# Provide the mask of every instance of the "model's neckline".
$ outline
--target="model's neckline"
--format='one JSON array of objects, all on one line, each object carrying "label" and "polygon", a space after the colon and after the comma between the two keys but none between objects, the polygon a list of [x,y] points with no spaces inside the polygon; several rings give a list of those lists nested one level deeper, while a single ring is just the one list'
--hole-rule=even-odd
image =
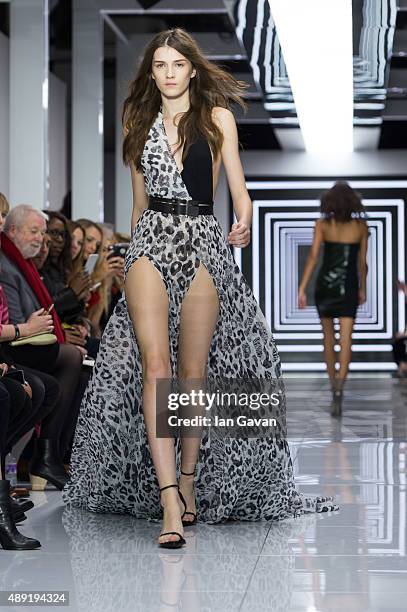
[{"label": "model's neckline", "polygon": [[[183,173],[185,168],[185,159],[181,170],[179,167],[172,150],[169,141],[165,127],[163,116],[162,107],[161,107],[159,111],[159,117],[162,130],[164,138],[167,148],[180,175],[182,176]],[[184,147],[183,147],[181,155],[181,159],[182,161],[182,156]],[[188,152],[187,156],[188,158],[189,150]],[[178,129],[177,131],[177,136],[178,134]]]}]

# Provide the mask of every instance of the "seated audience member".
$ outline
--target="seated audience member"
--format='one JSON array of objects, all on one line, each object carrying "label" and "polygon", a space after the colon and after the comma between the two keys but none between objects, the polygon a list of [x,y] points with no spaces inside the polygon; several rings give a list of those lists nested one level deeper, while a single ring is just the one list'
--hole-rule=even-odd
[{"label": "seated audience member", "polygon": [[81,219],[77,221],[84,229],[85,234],[84,258],[85,262],[92,253],[99,253],[99,259],[92,275],[92,280],[94,284],[99,284],[99,287],[92,292],[91,298],[88,304],[88,317],[92,323],[93,331],[93,335],[100,338],[104,327],[109,310],[112,278],[116,275],[123,275],[124,263],[122,258],[116,257],[108,258],[109,237],[113,238],[113,230],[107,226],[102,227],[87,219]]},{"label": "seated audience member", "polygon": [[[21,505],[10,497],[10,481],[5,479],[5,472],[4,461],[2,460],[0,466],[0,544],[3,549],[10,550],[32,550],[40,547],[41,545],[39,541],[25,536],[18,531],[16,527],[16,522],[21,522],[25,517],[24,512],[34,506],[30,501],[24,502],[25,506]],[[11,397],[8,389],[3,383],[3,377],[0,381],[0,454],[3,459],[7,442],[7,434],[9,426],[11,410],[13,409],[15,413],[20,411],[20,404],[25,405],[27,396],[26,392],[16,387],[17,393],[20,391],[19,396]],[[7,370],[7,365],[0,363],[0,370]]]},{"label": "seated audience member", "polygon": [[[59,253],[58,258],[52,258],[53,248],[53,241],[49,233],[51,228],[44,237],[41,249],[33,261],[53,299],[56,307],[58,302],[58,296],[63,296],[64,305],[58,312],[64,329],[66,342],[83,348],[85,354],[95,358],[99,347],[99,340],[90,336],[91,324],[85,317],[85,302],[74,297],[80,308],[74,306],[74,301],[69,293],[73,290],[67,286],[68,269],[72,267],[67,261],[71,262],[71,252],[70,237],[65,243],[63,251]],[[86,286],[90,285],[90,276],[82,271],[72,276],[72,286],[78,279],[84,278]],[[83,293],[85,299],[90,293],[88,287]],[[68,233],[68,224],[65,229]],[[66,261],[66,266],[62,265]],[[58,214],[58,223],[60,222]]]},{"label": "seated audience member", "polygon": [[[91,324],[81,316],[76,323],[68,323],[65,321],[62,323],[67,341],[71,344],[75,345],[87,355],[91,357],[96,358],[99,346],[99,340],[95,338],[90,337]],[[78,384],[71,405],[71,418],[70,423],[66,425],[62,433],[60,444],[61,448],[65,449],[63,460],[64,464],[69,464],[70,460],[70,453],[77,417],[80,407],[81,401],[89,379],[91,371],[89,368],[82,368],[80,374]],[[50,236],[46,232],[40,251],[32,260],[40,274],[48,257],[51,243]]]},{"label": "seated audience member", "polygon": [[91,277],[82,269],[72,274],[71,238],[67,221],[60,213],[50,211],[47,232],[50,238],[48,255],[44,254],[45,244],[38,256],[34,259],[34,263],[41,274],[43,280],[53,300],[59,316],[63,322],[66,342],[82,347],[90,354],[96,356],[98,345],[88,340],[91,326],[85,319],[85,303],[90,296]]},{"label": "seated audience member", "polygon": [[[64,468],[59,458],[44,452],[45,447],[54,447],[59,444],[58,433],[54,428],[55,415],[60,413],[60,406],[58,402],[60,395],[60,388],[56,379],[50,375],[23,365],[14,363],[3,349],[4,344],[0,344],[0,357],[6,364],[9,371],[15,369],[22,370],[28,385],[26,386],[17,381],[3,377],[2,382],[7,388],[12,399],[12,408],[13,412],[10,421],[5,454],[7,454],[22,436],[33,428],[37,424],[41,424],[34,433],[34,449],[30,469],[30,479],[34,489],[43,489],[43,479],[48,480],[61,489],[66,479]],[[8,307],[4,292],[0,284],[0,343],[4,343],[15,339],[17,334],[23,338],[38,333],[53,331],[52,317],[44,313],[43,309],[33,313],[27,322],[15,326],[8,323]],[[19,396],[23,391],[30,398],[24,403],[19,401]],[[40,359],[43,355],[41,349],[37,352]],[[21,409],[17,411],[17,405],[21,405]]]},{"label": "seated audience member", "polygon": [[103,308],[101,287],[103,280],[98,273],[103,239],[103,233],[101,228],[95,223],[85,218],[81,218],[75,222],[83,229],[84,233],[83,260],[85,265],[90,255],[99,254],[99,260],[91,276],[93,285],[89,299],[87,303],[87,316],[92,326],[92,336],[97,338],[101,337],[100,329],[98,324],[101,314]]},{"label": "seated audience member", "polygon": [[[68,221],[67,225],[71,238],[71,251],[72,263],[71,272],[68,278],[68,284],[70,279],[74,278],[83,272],[85,263],[84,255],[85,239],[85,230],[76,222],[72,221]],[[89,356],[95,358],[99,348],[99,339],[92,336],[93,327],[89,319],[84,319],[84,327],[81,328],[82,336],[86,341],[85,347]],[[88,303],[91,297],[91,292],[89,291],[86,300],[86,314],[88,310]]]},{"label": "seated audience member", "polygon": [[[33,313],[41,308],[48,309],[52,304],[52,300],[33,263],[32,259],[40,250],[46,230],[46,215],[28,205],[18,205],[7,215],[1,240],[0,263],[0,281],[7,297],[10,322],[14,324],[24,323]],[[82,354],[76,346],[66,344],[62,326],[56,311],[52,308],[51,312],[55,332],[59,344],[41,347],[29,345],[18,347],[8,347],[7,351],[16,362],[51,374],[58,380],[61,390],[59,410],[50,415],[55,436],[45,444],[43,450],[45,458],[52,456],[55,463],[63,458],[67,450],[63,436],[65,430],[71,431],[76,425],[77,412],[71,410],[80,375],[82,364]],[[38,359],[39,349],[43,349],[43,359]],[[61,483],[66,477],[61,473]]]},{"label": "seated audience member", "polygon": [[91,284],[90,276],[83,270],[79,271],[76,275],[71,276],[72,265],[71,244],[71,238],[66,219],[59,213],[51,211],[48,214],[49,219],[47,227],[47,233],[50,238],[49,247],[49,253],[41,268],[41,274],[44,282],[54,302],[56,310],[62,321],[68,322],[74,322],[84,314],[85,300],[88,296]]}]

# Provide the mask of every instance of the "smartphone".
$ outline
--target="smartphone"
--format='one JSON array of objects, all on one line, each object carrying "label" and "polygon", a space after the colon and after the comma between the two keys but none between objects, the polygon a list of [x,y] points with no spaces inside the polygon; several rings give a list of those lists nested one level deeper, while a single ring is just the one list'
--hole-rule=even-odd
[{"label": "smartphone", "polygon": [[84,270],[90,275],[92,274],[96,265],[99,255],[97,254],[90,254],[86,262]]},{"label": "smartphone", "polygon": [[5,377],[13,379],[19,382],[24,385],[24,384],[28,384],[27,383],[25,379],[23,370],[17,369],[9,369],[9,371],[4,375]]},{"label": "smartphone", "polygon": [[129,243],[117,243],[108,247],[109,253],[107,256],[107,259],[110,259],[114,257],[120,257],[124,259],[127,251],[129,247]]}]

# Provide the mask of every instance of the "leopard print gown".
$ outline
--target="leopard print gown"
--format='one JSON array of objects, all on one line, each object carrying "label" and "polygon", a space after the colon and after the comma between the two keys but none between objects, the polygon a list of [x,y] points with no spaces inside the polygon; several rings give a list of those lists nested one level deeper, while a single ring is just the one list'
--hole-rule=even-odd
[{"label": "leopard print gown", "polygon": [[[161,515],[158,486],[146,436],[142,412],[142,376],[140,355],[123,293],[104,331],[94,369],[83,399],[75,433],[70,468],[70,479],[63,491],[63,500],[68,507],[79,507],[93,512],[131,514],[140,518],[160,519]],[[251,378],[276,380],[281,378],[280,358],[271,332],[260,308],[233,257],[219,222],[214,215],[194,217],[168,214],[145,209],[135,226],[125,263],[125,274],[139,257],[145,256],[152,262],[164,282],[169,297],[169,334],[172,375],[177,373],[177,346],[181,304],[201,261],[206,266],[216,286],[220,308],[218,321],[213,336],[207,362],[207,379],[228,378]],[[321,512],[337,508],[330,497],[306,498],[296,490],[288,442],[284,437],[231,439],[212,435],[210,431],[203,433],[196,473],[196,493],[198,520],[210,523],[218,523],[229,519],[252,520],[279,520],[309,512]],[[160,110],[150,130],[141,160],[147,193],[155,196],[191,199],[168,143]],[[285,402],[280,413],[281,428],[284,428]],[[179,440],[176,444],[177,463],[179,468]]]}]

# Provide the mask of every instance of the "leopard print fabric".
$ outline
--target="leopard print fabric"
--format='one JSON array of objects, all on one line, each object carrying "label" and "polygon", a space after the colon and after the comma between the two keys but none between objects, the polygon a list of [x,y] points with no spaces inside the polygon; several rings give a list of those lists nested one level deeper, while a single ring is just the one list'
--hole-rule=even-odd
[{"label": "leopard print fabric", "polygon": [[[105,513],[128,513],[140,518],[159,519],[162,515],[157,481],[146,435],[142,411],[142,375],[140,354],[123,293],[104,331],[94,369],[82,402],[74,439],[70,468],[70,479],[62,492],[65,505]],[[125,274],[137,259],[145,255],[163,279],[169,302],[169,336],[172,376],[177,376],[177,349],[181,304],[200,264],[205,266],[212,278],[218,294],[220,310],[207,361],[207,380],[226,378],[253,378],[279,381],[281,377],[280,358],[271,332],[260,308],[234,259],[219,222],[214,215],[193,217],[158,212],[146,208],[135,226],[125,263]],[[279,520],[309,512],[320,512],[337,509],[331,497],[305,498],[295,487],[292,463],[288,443],[284,436],[236,439],[215,435],[210,429],[203,432],[196,474],[196,493],[198,520],[215,524],[230,519],[254,521],[262,519]],[[159,112],[150,132],[141,158],[147,193],[155,196],[191,199],[171,152]],[[280,433],[285,429],[285,401],[278,416]],[[178,439],[175,444],[178,468],[181,448]]]}]

